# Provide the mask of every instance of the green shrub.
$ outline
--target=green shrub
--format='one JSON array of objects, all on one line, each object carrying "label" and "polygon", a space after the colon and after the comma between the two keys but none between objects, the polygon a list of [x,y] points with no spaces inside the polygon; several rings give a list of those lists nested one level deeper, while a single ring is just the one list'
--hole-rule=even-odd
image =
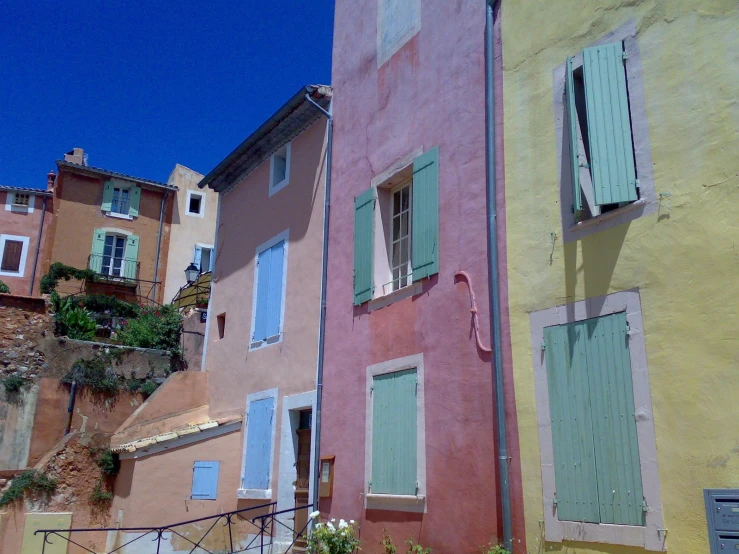
[{"label": "green shrub", "polygon": [[482,554],[511,554],[509,550],[505,549],[502,545],[498,545],[491,543],[489,545],[482,548]]},{"label": "green shrub", "polygon": [[106,506],[113,500],[113,493],[104,488],[102,481],[98,481],[92,492],[90,496],[90,502],[91,504],[99,507]]},{"label": "green shrub", "polygon": [[46,496],[50,496],[56,491],[57,485],[57,481],[43,473],[36,470],[29,470],[13,478],[9,487],[0,498],[0,508],[4,507],[24,497],[26,493],[37,493]]},{"label": "green shrub", "polygon": [[114,372],[111,365],[112,361],[110,356],[101,356],[87,360],[80,359],[75,362],[67,373],[62,379],[63,383],[71,384],[74,381],[77,385],[87,387],[93,392],[99,394],[112,395],[117,393],[120,389],[122,378]]},{"label": "green shrub", "polygon": [[385,554],[397,554],[397,548],[387,530],[383,529],[383,538],[381,542],[383,549]]},{"label": "green shrub", "polygon": [[142,384],[141,388],[141,392],[146,398],[152,395],[158,387],[159,385],[155,382],[151,380],[147,380]]},{"label": "green shrub", "polygon": [[2,281],[0,281],[0,293],[6,293],[6,294],[10,293],[10,290],[8,286]]},{"label": "green shrub", "polygon": [[68,281],[71,279],[82,281],[88,280],[93,281],[96,273],[89,269],[79,269],[65,265],[59,262],[54,262],[50,267],[48,273],[41,278],[40,283],[40,291],[44,294],[48,294],[54,291],[60,280]]},{"label": "green shrub", "polygon": [[28,381],[23,377],[19,375],[11,375],[4,378],[2,382],[5,389],[6,393],[16,393],[20,391],[24,384]]},{"label": "green shrub", "polygon": [[423,547],[419,544],[415,544],[413,540],[407,540],[406,543],[408,546],[407,550],[407,554],[430,554],[432,550],[431,548],[427,548]]},{"label": "green shrub", "polygon": [[94,337],[97,326],[95,321],[89,312],[82,307],[75,304],[75,300],[71,297],[61,298],[56,292],[52,292],[50,299],[54,313],[55,327],[56,335],[67,336],[72,339],[88,340]]},{"label": "green shrub", "polygon": [[113,477],[118,474],[120,467],[120,461],[118,455],[108,449],[104,449],[97,459],[96,462],[102,473],[105,477]]},{"label": "green shrub", "polygon": [[129,346],[167,350],[177,353],[179,350],[182,327],[182,317],[178,310],[172,305],[147,307],[141,309],[140,315],[136,318],[122,322],[122,328],[118,335],[118,340],[123,344]]},{"label": "green shrub", "polygon": [[73,297],[70,297],[70,302],[77,306],[83,307],[92,313],[108,315],[112,317],[130,318],[134,318],[138,316],[140,312],[140,307],[134,304],[120,300],[115,297],[102,294],[87,294]]}]

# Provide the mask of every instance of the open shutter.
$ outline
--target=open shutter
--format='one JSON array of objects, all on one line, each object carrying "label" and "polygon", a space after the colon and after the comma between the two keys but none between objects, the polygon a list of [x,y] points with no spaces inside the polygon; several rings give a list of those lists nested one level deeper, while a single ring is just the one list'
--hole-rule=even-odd
[{"label": "open shutter", "polygon": [[591,170],[596,204],[601,205],[633,201],[637,200],[635,167],[629,110],[623,46],[620,42],[583,49],[583,69],[591,163]]},{"label": "open shutter", "polygon": [[191,495],[192,499],[210,499],[215,500],[217,497],[217,492],[219,472],[219,462],[215,461],[195,461],[193,468],[193,478]]},{"label": "open shutter", "polygon": [[265,307],[265,333],[267,338],[279,335],[281,319],[283,299],[283,285],[285,241],[280,241],[278,244],[270,248],[271,252],[269,260],[270,265],[269,278],[267,293],[267,301]]},{"label": "open shutter", "polygon": [[113,194],[113,190],[114,186],[112,181],[107,181],[104,185],[103,194],[103,198],[101,208],[102,211],[107,212],[111,212]]},{"label": "open shutter", "polygon": [[266,308],[269,297],[269,291],[271,264],[271,258],[272,250],[268,248],[258,254],[257,261],[257,288],[256,303],[254,321],[254,327],[252,335],[252,342],[262,341],[267,338],[267,312]]},{"label": "open shutter", "polygon": [[372,399],[373,405],[372,456],[372,473],[371,492],[381,494],[417,495],[417,402],[416,398],[417,370],[411,369],[376,376],[373,381]]},{"label": "open shutter", "polygon": [[577,324],[546,327],[544,331],[550,411],[554,456],[557,515],[559,520],[576,521],[596,523],[600,521],[590,398],[587,367],[583,364],[584,336]]},{"label": "open shutter", "polygon": [[372,299],[374,292],[373,260],[374,254],[374,227],[375,189],[371,187],[355,198],[354,237],[354,305],[359,305]]},{"label": "open shutter", "polygon": [[578,352],[588,361],[588,379],[590,390],[598,487],[599,493],[600,522],[625,525],[644,525],[643,494],[634,405],[634,397],[628,341],[626,313],[618,313],[613,315],[596,318],[581,322],[581,333],[585,338],[585,347]]},{"label": "open shutter", "polygon": [[438,251],[439,233],[439,201],[438,197],[439,163],[439,156],[438,147],[434,147],[414,160],[413,169],[412,202],[412,217],[411,221],[412,233],[411,249],[413,282],[417,281],[439,272],[439,255]]},{"label": "open shutter", "polygon": [[573,191],[573,211],[576,213],[582,210],[583,206],[579,175],[580,171],[579,163],[578,132],[579,128],[575,101],[575,94],[574,79],[572,65],[572,59],[567,56],[566,63],[565,98],[567,113],[567,121],[569,133],[569,141],[570,157]]},{"label": "open shutter", "polygon": [[270,482],[272,431],[272,424],[275,401],[274,397],[267,398],[250,402],[247,424],[245,462],[242,483],[244,489],[268,489]]},{"label": "open shutter", "polygon": [[135,235],[128,235],[126,242],[125,256],[123,262],[123,276],[128,279],[137,279],[137,274],[139,242],[139,237]]},{"label": "open shutter", "polygon": [[139,213],[139,209],[141,196],[141,188],[137,186],[133,186],[129,191],[129,211],[128,215],[132,217],[138,217]]},{"label": "open shutter", "polygon": [[202,248],[199,246],[195,246],[194,252],[194,256],[193,261],[194,265],[198,267],[199,271],[202,273],[201,263],[202,257]]},{"label": "open shutter", "polygon": [[98,273],[102,273],[102,264],[105,242],[105,232],[100,229],[95,229],[93,235],[91,254],[89,262],[89,269],[90,269]]}]

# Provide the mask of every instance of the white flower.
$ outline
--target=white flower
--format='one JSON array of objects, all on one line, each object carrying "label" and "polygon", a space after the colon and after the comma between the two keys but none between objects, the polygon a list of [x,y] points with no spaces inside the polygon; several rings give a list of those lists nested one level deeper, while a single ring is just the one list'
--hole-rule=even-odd
[{"label": "white flower", "polygon": [[313,511],[313,512],[309,514],[309,519],[317,519],[320,515],[320,511]]},{"label": "white flower", "polygon": [[350,525],[354,525],[355,524],[355,520],[350,520],[349,523]]},{"label": "white flower", "polygon": [[341,519],[338,526],[339,529],[343,529],[348,527],[348,525],[346,521],[342,519]]},{"label": "white flower", "polygon": [[335,518],[331,518],[330,522],[331,521],[332,522],[336,522],[336,519]]},{"label": "white flower", "polygon": [[323,524],[319,522],[320,523],[317,523],[315,527],[317,528],[315,529],[321,528]]},{"label": "white flower", "polygon": [[334,526],[330,521],[329,523],[328,521],[327,526],[331,531],[335,531],[336,530]]}]

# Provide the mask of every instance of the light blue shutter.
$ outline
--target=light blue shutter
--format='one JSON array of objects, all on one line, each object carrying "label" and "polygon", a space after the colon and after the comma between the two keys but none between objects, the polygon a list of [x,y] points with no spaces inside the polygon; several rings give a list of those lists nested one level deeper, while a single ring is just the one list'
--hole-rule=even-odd
[{"label": "light blue shutter", "polygon": [[219,462],[215,461],[194,461],[192,488],[191,495],[192,499],[211,499],[215,500],[217,496],[219,469]]},{"label": "light blue shutter", "polygon": [[600,205],[633,201],[637,200],[635,167],[629,110],[623,46],[620,42],[583,49],[583,69],[586,103],[587,120],[591,161],[591,171],[596,205]]},{"label": "light blue shutter", "polygon": [[127,235],[126,245],[123,263],[123,276],[128,279],[137,279],[137,270],[138,262],[137,262],[139,246],[139,237],[135,235]]},{"label": "light blue shutter", "polygon": [[373,260],[374,254],[374,226],[375,188],[370,188],[355,198],[354,231],[354,305],[359,305],[372,299],[374,292]]},{"label": "light blue shutter", "polygon": [[257,272],[257,292],[254,329],[252,338],[252,342],[261,341],[267,339],[267,319],[266,306],[269,296],[269,289],[271,265],[271,249],[266,249],[259,253],[257,260],[258,267]]},{"label": "light blue shutter", "polygon": [[417,370],[411,369],[381,375],[374,377],[372,393],[373,411],[372,450],[372,479],[370,488],[372,493],[384,494],[417,495]]},{"label": "light blue shutter", "polygon": [[142,192],[141,187],[135,186],[129,190],[129,211],[128,215],[132,217],[138,217],[139,213],[140,201]]},{"label": "light blue shutter", "polygon": [[210,261],[208,271],[213,271],[215,266],[215,262],[216,254],[214,247],[211,251]]},{"label": "light blue shutter", "polygon": [[271,464],[272,422],[274,411],[275,397],[267,398],[250,402],[247,422],[246,451],[243,480],[243,489],[268,489]]},{"label": "light blue shutter", "polygon": [[576,108],[575,98],[574,79],[572,65],[572,59],[568,57],[566,60],[566,69],[565,98],[569,131],[569,139],[570,160],[573,190],[573,209],[575,213],[582,211],[583,206],[582,201],[582,194],[579,177],[580,167],[579,163],[578,118]]},{"label": "light blue shutter", "polygon": [[89,269],[101,274],[102,268],[102,261],[105,243],[105,231],[98,229],[94,230],[89,267]]},{"label": "light blue shutter", "polygon": [[199,271],[202,273],[201,263],[202,255],[202,248],[199,246],[195,246],[193,262],[195,266],[197,266]]},{"label": "light blue shutter", "polygon": [[114,185],[112,181],[107,181],[104,185],[103,194],[103,198],[101,206],[101,210],[105,212],[111,212]]},{"label": "light blue shutter", "polygon": [[439,193],[438,189],[439,173],[439,148],[435,147],[415,159],[413,165],[412,204],[412,216],[411,221],[412,233],[411,250],[413,281],[415,282],[439,272]]},{"label": "light blue shutter", "polygon": [[276,245],[271,248],[270,261],[269,283],[266,307],[266,338],[279,335],[283,301],[283,283],[285,252],[285,241],[281,241]]}]

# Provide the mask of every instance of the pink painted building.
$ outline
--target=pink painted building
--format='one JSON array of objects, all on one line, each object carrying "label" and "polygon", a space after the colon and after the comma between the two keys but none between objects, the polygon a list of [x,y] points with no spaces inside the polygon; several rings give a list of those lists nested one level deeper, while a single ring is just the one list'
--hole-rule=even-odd
[{"label": "pink painted building", "polygon": [[[491,366],[487,236],[485,130],[485,3],[436,0],[384,0],[369,2],[336,1],[333,59],[334,127],[325,356],[320,449],[322,458],[334,457],[332,493],[319,501],[322,514],[359,522],[363,553],[384,552],[380,543],[386,531],[402,551],[408,539],[441,553],[474,553],[486,544],[502,541],[496,464],[493,372]],[[512,481],[518,482],[516,425],[509,429]]]},{"label": "pink painted building", "polygon": [[[38,284],[42,273],[42,269],[45,239],[53,218],[53,196],[50,190],[7,187],[0,187],[0,281],[5,283],[13,294],[31,296],[39,293]],[[48,177],[48,188],[53,186],[54,174],[50,173]]]}]

